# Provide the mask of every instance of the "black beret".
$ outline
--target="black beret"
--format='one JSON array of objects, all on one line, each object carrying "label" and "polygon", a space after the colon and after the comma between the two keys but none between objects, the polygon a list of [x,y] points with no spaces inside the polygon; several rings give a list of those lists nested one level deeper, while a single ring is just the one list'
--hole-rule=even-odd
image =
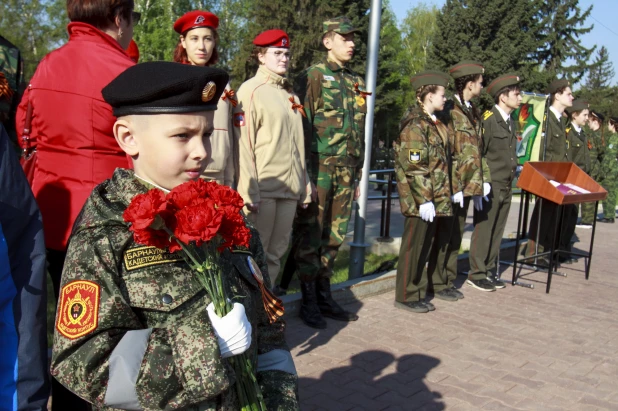
[{"label": "black beret", "polygon": [[566,79],[558,79],[560,80],[555,80],[549,84],[547,91],[550,94],[555,94],[559,89],[563,89],[567,87],[570,87],[570,82]]},{"label": "black beret", "polygon": [[106,102],[112,106],[114,115],[118,117],[127,115],[140,114],[160,114],[185,113],[216,110],[219,99],[229,80],[229,76],[225,71],[215,68],[160,61],[141,63],[128,68],[103,88],[102,95]]},{"label": "black beret", "polygon": [[601,124],[605,119],[605,116],[600,113],[596,111],[592,111],[591,109],[590,114],[591,116],[595,117],[600,120]]},{"label": "black beret", "polygon": [[494,98],[506,87],[519,84],[521,78],[516,74],[507,74],[493,80],[486,88],[486,92]]},{"label": "black beret", "polygon": [[567,113],[573,113],[582,111],[590,108],[590,106],[588,102],[584,100],[579,99],[574,101],[573,100],[572,106],[566,108]]}]

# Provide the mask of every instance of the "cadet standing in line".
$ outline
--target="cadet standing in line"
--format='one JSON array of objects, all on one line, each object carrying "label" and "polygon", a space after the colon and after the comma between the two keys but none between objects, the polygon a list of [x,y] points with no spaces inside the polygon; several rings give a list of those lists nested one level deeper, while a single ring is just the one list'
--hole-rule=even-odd
[{"label": "cadet standing in line", "polygon": [[327,59],[305,70],[299,81],[299,86],[305,90],[298,95],[304,96],[304,107],[307,117],[305,125],[305,144],[310,157],[306,162],[312,182],[317,188],[318,202],[312,202],[306,210],[298,209],[293,236],[293,244],[289,256],[295,260],[301,282],[303,301],[300,312],[301,319],[310,327],[326,328],[324,316],[343,321],[356,321],[358,316],[341,308],[332,297],[330,287],[334,261],[346,235],[352,208],[352,203],[359,193],[357,182],[360,177],[364,158],[364,133],[367,93],[364,89],[364,80],[346,66],[353,57],[355,48],[354,35],[357,30],[346,17],[337,17],[323,23],[322,43],[327,51]]},{"label": "cadet standing in line", "polygon": [[428,276],[425,266],[430,258],[432,247],[445,248],[450,240],[448,231],[439,229],[441,224],[451,227],[453,222],[449,144],[450,137],[448,127],[435,117],[435,112],[443,109],[446,101],[444,94],[445,89],[448,85],[448,75],[435,71],[426,71],[416,74],[411,80],[412,86],[416,91],[417,104],[405,115],[400,125],[400,134],[396,148],[397,153],[395,169],[402,213],[406,217],[400,250],[396,281],[395,307],[418,313],[424,313],[435,310],[433,304],[425,300],[428,286]]},{"label": "cadet standing in line", "polygon": [[[388,168],[387,166],[389,158],[389,151],[384,145],[384,141],[380,139],[378,142],[378,146],[375,151],[373,156],[374,164],[374,169],[378,170],[382,170]],[[377,179],[384,180],[386,176],[384,173],[377,173]],[[377,183],[376,190],[382,190],[384,183]]]},{"label": "cadet standing in line", "polygon": [[603,202],[603,211],[604,217],[598,221],[606,223],[614,223],[616,212],[615,210],[617,201],[618,191],[618,117],[611,117],[608,121],[607,130],[610,132],[606,135],[602,154],[601,169],[601,174],[602,178],[600,183],[608,192],[607,198]]},{"label": "cadet standing in line", "polygon": [[[566,108],[569,124],[566,130],[568,146],[568,157],[580,168],[586,173],[590,173],[590,159],[587,141],[583,128],[588,123],[589,110],[589,106],[588,102],[581,100],[575,100],[570,108]],[[563,206],[564,220],[560,242],[560,248],[566,251],[571,251],[572,247],[571,238],[575,232],[578,216],[579,204],[569,204]],[[558,257],[560,262],[570,264],[578,259],[562,254]]]},{"label": "cadet standing in line", "polygon": [[[604,116],[597,112],[590,110],[588,119],[587,130],[584,126],[584,132],[586,136],[587,146],[589,151],[590,167],[588,174],[596,181],[601,180],[600,167],[600,153],[599,149],[602,145],[602,125],[604,120]],[[583,203],[581,206],[581,222],[576,226],[582,228],[591,228],[593,221],[596,217],[594,214],[595,203]]]},{"label": "cadet standing in line", "polygon": [[[519,84],[520,78],[514,74],[508,74],[497,78],[490,83],[486,90],[494,99],[495,105],[491,110],[484,113],[482,122],[483,156],[487,162],[492,181],[492,188],[487,197],[488,201],[480,206],[475,204],[474,219],[474,229],[471,240],[469,256],[470,268],[466,284],[481,291],[493,291],[502,284],[493,272],[497,267],[497,260],[501,243],[509,213],[512,195],[512,182],[515,177],[517,166],[517,139],[513,122],[509,115],[520,106],[522,99]],[[481,203],[482,199],[475,199],[475,203]]]},{"label": "cadet standing in line", "polygon": [[[550,95],[550,106],[546,121],[545,139],[541,141],[541,153],[546,152],[543,161],[550,162],[564,162],[568,161],[566,130],[567,119],[563,114],[565,109],[572,106],[573,97],[569,81],[565,79],[561,79],[551,82],[547,90]],[[530,222],[526,255],[533,255],[535,251],[535,242],[539,233],[538,253],[547,252],[551,249],[551,240],[554,235],[554,220],[555,214],[558,210],[556,204],[549,201],[542,201],[542,210],[539,214],[540,198],[537,198]],[[547,265],[550,260],[546,257],[541,257],[539,261]],[[537,226],[540,217],[540,230]],[[559,245],[559,239],[556,239],[555,244]]]},{"label": "cadet standing in line", "polygon": [[[266,264],[258,233],[252,228],[249,249],[225,251],[218,258],[225,279],[223,287],[243,297],[225,317],[215,319],[208,308],[211,298],[195,278],[195,274],[182,257],[166,250],[137,243],[122,215],[136,195],[157,187],[166,192],[185,182],[198,179],[206,166],[209,155],[206,142],[213,130],[213,112],[228,81],[228,74],[219,69],[166,62],[148,62],[133,66],[122,73],[103,89],[102,94],[118,118],[113,127],[117,143],[133,160],[134,170],[117,168],[111,178],[94,189],[75,223],[62,276],[62,289],[57,312],[51,374],[78,395],[94,404],[95,409],[239,410],[234,371],[226,359],[248,350],[268,410],[298,410],[296,370],[284,337],[285,323],[280,318],[271,322],[265,310],[257,272],[252,275],[248,265],[266,271]],[[160,257],[156,262],[139,262],[144,254]],[[271,285],[264,275],[265,286]]]},{"label": "cadet standing in line", "polygon": [[457,275],[457,259],[462,240],[466,219],[471,198],[482,207],[482,198],[491,192],[489,169],[481,155],[482,145],[480,134],[481,123],[478,111],[469,100],[480,95],[482,88],[484,68],[480,63],[473,61],[462,61],[449,69],[449,73],[455,80],[455,94],[453,100],[447,102],[444,110],[437,115],[450,127],[453,140],[451,147],[453,155],[451,177],[453,182],[459,184],[460,190],[453,189],[454,194],[452,199],[454,220],[450,228],[444,225],[440,228],[450,231],[443,235],[450,235],[450,241],[446,250],[433,249],[432,253],[438,253],[437,258],[431,258],[436,264],[430,264],[427,270],[432,280],[435,297],[449,301],[456,301],[464,297],[460,291],[455,289],[453,283]]}]

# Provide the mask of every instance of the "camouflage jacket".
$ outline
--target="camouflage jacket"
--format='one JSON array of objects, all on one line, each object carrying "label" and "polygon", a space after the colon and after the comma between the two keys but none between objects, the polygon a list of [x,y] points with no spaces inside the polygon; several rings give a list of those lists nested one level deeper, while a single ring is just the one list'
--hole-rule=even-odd
[{"label": "camouflage jacket", "polygon": [[[135,243],[122,214],[134,196],[147,190],[129,170],[117,169],[112,177],[94,189],[75,224],[68,250],[62,277],[62,289],[58,307],[51,370],[52,375],[76,394],[94,404],[96,409],[193,410],[239,410],[235,387],[235,374],[228,361],[221,358],[218,343],[206,311],[210,298],[199,284],[189,267],[179,255]],[[281,320],[270,323],[265,312],[259,287],[248,266],[248,257],[252,255],[264,274],[264,279],[269,287],[264,255],[257,233],[254,229],[249,251],[236,252],[224,251],[220,260],[226,289],[240,297],[252,326],[252,344],[249,350],[269,410],[298,410],[297,380],[292,359],[284,339],[285,323]],[[122,366],[128,359],[134,358],[133,364]],[[126,376],[131,369],[135,369],[132,379]],[[137,408],[128,408],[127,403],[137,404]]]},{"label": "camouflage jacket", "polygon": [[452,216],[451,194],[451,183],[449,173],[449,157],[448,153],[449,141],[449,128],[439,120],[435,123],[416,105],[404,118],[400,125],[400,136],[396,143],[395,169],[402,213],[406,216],[419,216],[419,206],[433,200],[437,216]]},{"label": "camouflage jacket", "polygon": [[465,197],[483,195],[483,182],[490,182],[490,175],[486,160],[481,155],[483,148],[482,140],[480,136],[480,122],[475,119],[470,109],[464,106],[460,103],[459,99],[456,98],[447,102],[441,115],[449,126],[454,139],[453,148],[454,163],[458,165],[453,171],[453,180],[457,180],[463,189],[463,193]]},{"label": "camouflage jacket", "polygon": [[[559,162],[570,161],[567,150],[566,127],[567,119],[563,115],[559,120],[553,112],[550,109],[547,115],[547,124],[545,134],[547,138],[547,146],[544,161],[550,161]],[[544,143],[542,140],[541,151],[541,156],[544,149]]]},{"label": "camouflage jacket", "polygon": [[599,149],[601,145],[601,138],[600,131],[594,131],[586,126],[583,128],[586,139],[590,160],[590,169],[588,173],[590,176],[596,180],[599,176],[600,170],[600,153]]},{"label": "camouflage jacket", "polygon": [[600,172],[604,179],[618,179],[618,133],[613,133],[609,131],[606,131],[605,136],[605,144],[603,148],[602,158],[600,166]]},{"label": "camouflage jacket", "polygon": [[[345,67],[341,67],[337,63],[326,60],[307,69],[301,76],[299,80],[299,86],[305,90],[300,90],[299,95],[304,95],[304,106],[307,116],[305,124],[305,139],[311,140],[305,144],[311,153],[317,154],[321,157],[337,157],[333,160],[339,165],[355,167],[358,171],[362,170],[365,150],[364,132],[366,109],[366,99],[361,95],[361,91],[365,91],[363,78]],[[315,174],[318,170],[311,170],[311,175]],[[307,164],[316,164],[307,160]]]},{"label": "camouflage jacket", "polygon": [[590,156],[585,134],[582,128],[578,133],[573,125],[569,125],[566,129],[568,152],[568,158],[584,171],[589,174],[590,168]]},{"label": "camouflage jacket", "polygon": [[482,155],[486,159],[491,175],[492,183],[503,184],[509,188],[514,178],[517,165],[516,148],[517,150],[517,138],[514,130],[509,130],[509,126],[504,120],[500,111],[495,106],[490,110],[486,111],[483,116],[482,127],[483,151]]}]

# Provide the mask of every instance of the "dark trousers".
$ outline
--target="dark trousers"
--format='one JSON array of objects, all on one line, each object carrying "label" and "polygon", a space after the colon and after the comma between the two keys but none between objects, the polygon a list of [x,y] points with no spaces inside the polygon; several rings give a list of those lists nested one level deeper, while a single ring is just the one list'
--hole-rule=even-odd
[{"label": "dark trousers", "polygon": [[470,269],[468,278],[472,280],[479,280],[484,279],[491,275],[496,266],[496,262],[509,213],[512,196],[512,191],[509,185],[492,183],[492,189],[488,196],[489,202],[484,202],[482,211],[474,210],[474,230],[472,234],[469,255]]},{"label": "dark trousers", "polygon": [[442,238],[443,244],[438,244],[440,239],[437,237],[439,225],[446,222],[440,220],[448,220],[452,221],[452,217],[435,217],[433,222],[428,222],[424,221],[419,217],[406,217],[404,224],[404,228],[400,250],[396,280],[396,292],[395,299],[399,302],[411,302],[424,300],[427,291],[428,283],[428,272],[425,267],[430,257],[430,253],[433,246],[442,247],[446,248],[447,243]]},{"label": "dark trousers", "polygon": [[[54,378],[52,378],[52,411],[87,411],[91,410],[90,404],[73,393],[61,384]],[[66,251],[62,251],[47,249],[48,271],[52,280],[56,301],[58,301],[60,290],[61,280],[61,276],[66,255]]]},{"label": "dark trousers", "polygon": [[[428,279],[431,283],[429,290],[433,289],[434,293],[453,287],[453,283],[456,278],[457,272],[456,266],[454,270],[448,270],[448,264],[454,255],[455,267],[457,263],[457,257],[461,239],[459,239],[459,244],[455,245],[457,240],[454,236],[456,230],[455,226],[458,225],[457,216],[443,217],[434,219],[434,223],[437,224],[436,229],[433,246],[428,261]],[[454,204],[453,208],[455,213],[462,209]]]},{"label": "dark trousers", "polygon": [[[579,205],[574,204],[571,204],[563,206],[563,223],[561,237],[559,246],[561,250],[571,251],[571,239],[575,232],[578,217]],[[563,255],[560,257],[568,257]]]},{"label": "dark trousers", "polygon": [[[551,242],[556,233],[555,220],[556,215],[559,211],[559,205],[548,200],[542,200],[542,208],[538,197],[530,219],[530,224],[528,237],[529,239],[526,248],[526,255],[529,256],[535,254],[537,234],[538,232],[538,253],[551,251]],[[557,249],[561,239],[555,239],[554,245]],[[560,215],[558,217],[558,224],[561,220]],[[540,216],[540,227],[537,223]]]}]

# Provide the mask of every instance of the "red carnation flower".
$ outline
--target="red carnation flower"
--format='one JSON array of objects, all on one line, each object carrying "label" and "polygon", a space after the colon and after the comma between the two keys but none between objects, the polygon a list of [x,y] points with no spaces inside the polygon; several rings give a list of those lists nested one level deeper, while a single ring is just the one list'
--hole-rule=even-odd
[{"label": "red carnation flower", "polygon": [[203,200],[199,204],[183,208],[176,213],[176,226],[173,234],[181,241],[186,244],[193,240],[198,247],[204,242],[209,241],[216,235],[221,225],[222,215],[214,207],[214,202],[211,200],[200,199]]},{"label": "red carnation flower", "polygon": [[196,200],[209,197],[208,193],[210,189],[207,182],[206,182],[200,178],[200,179],[190,181],[182,184],[176,187],[168,193],[167,198],[170,205],[177,210],[181,210],[186,207],[194,205]]},{"label": "red carnation flower", "polygon": [[248,248],[251,235],[250,229],[246,225],[244,219],[239,212],[232,212],[229,210],[223,213],[224,216],[220,226],[219,233],[222,237],[224,241],[218,248],[220,252],[227,248],[230,248],[236,246],[240,246]]},{"label": "red carnation flower", "polygon": [[221,185],[217,185],[216,189],[209,192],[210,197],[215,201],[218,207],[222,207],[228,209],[233,213],[237,213],[244,207],[244,202],[241,196],[236,191],[229,187]]},{"label": "red carnation flower", "polygon": [[166,198],[163,192],[157,189],[153,189],[144,194],[140,194],[135,196],[123,214],[123,220],[131,224],[131,231],[145,229],[151,226],[157,215],[166,214],[167,208]]}]

